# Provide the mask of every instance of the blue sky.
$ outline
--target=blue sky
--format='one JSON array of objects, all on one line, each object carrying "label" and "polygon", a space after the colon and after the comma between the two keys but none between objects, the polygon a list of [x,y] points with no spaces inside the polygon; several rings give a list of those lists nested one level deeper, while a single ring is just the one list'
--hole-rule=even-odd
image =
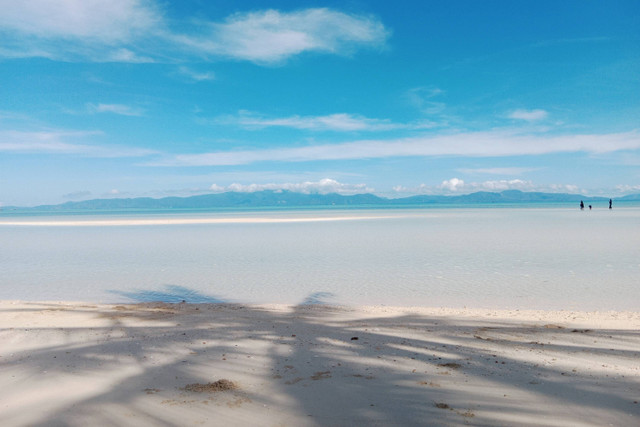
[{"label": "blue sky", "polygon": [[24,206],[105,197],[184,196],[214,192],[283,189],[306,192],[373,193],[391,198],[415,194],[456,194],[513,189],[611,196],[640,192],[640,1],[325,1],[284,1],[24,0],[0,0],[0,204]]}]

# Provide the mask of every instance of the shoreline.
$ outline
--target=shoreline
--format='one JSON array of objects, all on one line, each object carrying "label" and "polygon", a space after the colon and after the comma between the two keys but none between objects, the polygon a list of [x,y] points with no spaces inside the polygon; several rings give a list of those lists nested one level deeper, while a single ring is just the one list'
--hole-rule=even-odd
[{"label": "shoreline", "polygon": [[[0,215],[0,227],[85,227],[130,226],[187,225],[244,224],[275,224],[380,220],[413,218],[418,219],[438,218],[444,215],[452,218],[462,215],[473,215],[478,213],[494,215],[499,215],[512,210],[521,211],[550,212],[566,214],[573,214],[580,211],[569,206],[493,205],[483,206],[471,205],[462,207],[435,206],[423,207],[379,207],[319,209],[245,210],[222,210],[202,211],[196,210],[174,211],[83,211],[79,212],[49,211],[28,213],[21,212],[17,215]],[[621,206],[615,211],[622,215],[637,215],[640,205]],[[590,214],[612,213],[607,209],[600,209]]]},{"label": "shoreline", "polygon": [[4,425],[185,425],[220,422],[230,425],[468,425],[634,425],[640,423],[640,312],[624,311],[593,312],[577,311],[511,310],[371,306],[203,304],[178,303],[92,304],[81,302],[0,301],[0,340],[0,421]]}]

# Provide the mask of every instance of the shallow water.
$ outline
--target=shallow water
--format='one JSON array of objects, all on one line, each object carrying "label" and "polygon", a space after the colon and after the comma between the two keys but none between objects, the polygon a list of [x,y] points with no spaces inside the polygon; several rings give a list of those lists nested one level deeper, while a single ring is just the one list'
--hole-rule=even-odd
[{"label": "shallow water", "polygon": [[587,211],[565,208],[442,209],[260,212],[158,215],[46,217],[47,224],[42,225],[43,217],[0,218],[0,299],[92,301],[96,302],[169,301],[264,303],[325,303],[355,305],[392,305],[640,311],[640,207]]}]

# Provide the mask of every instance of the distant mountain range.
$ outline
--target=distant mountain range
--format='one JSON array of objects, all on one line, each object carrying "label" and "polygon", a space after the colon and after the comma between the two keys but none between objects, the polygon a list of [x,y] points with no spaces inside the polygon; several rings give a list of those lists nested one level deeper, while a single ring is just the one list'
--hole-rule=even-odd
[{"label": "distant mountain range", "polygon": [[[400,206],[480,204],[557,203],[579,203],[581,199],[587,204],[608,204],[609,197],[588,197],[582,195],[559,193],[524,192],[516,190],[508,190],[500,192],[478,192],[470,194],[455,196],[420,195],[394,199],[385,198],[370,194],[343,195],[335,194],[306,194],[287,191],[265,191],[250,193],[229,192],[216,194],[210,194],[187,197],[98,199],[65,203],[56,205],[46,205],[28,208],[4,207],[5,210],[72,211],[107,210],[127,210],[132,209],[149,210],[239,208],[280,207],[349,206]],[[640,193],[614,199],[616,201],[640,201]]]}]

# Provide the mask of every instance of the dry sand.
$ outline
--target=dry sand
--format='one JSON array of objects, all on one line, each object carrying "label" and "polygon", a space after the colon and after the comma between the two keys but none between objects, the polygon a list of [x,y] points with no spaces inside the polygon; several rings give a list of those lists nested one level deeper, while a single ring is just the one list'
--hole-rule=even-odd
[{"label": "dry sand", "polygon": [[640,312],[560,312],[370,307],[205,305],[185,304],[89,305],[78,303],[41,303],[0,301],[0,426],[127,426],[250,425],[271,426],[440,425],[521,426],[640,425]]}]

